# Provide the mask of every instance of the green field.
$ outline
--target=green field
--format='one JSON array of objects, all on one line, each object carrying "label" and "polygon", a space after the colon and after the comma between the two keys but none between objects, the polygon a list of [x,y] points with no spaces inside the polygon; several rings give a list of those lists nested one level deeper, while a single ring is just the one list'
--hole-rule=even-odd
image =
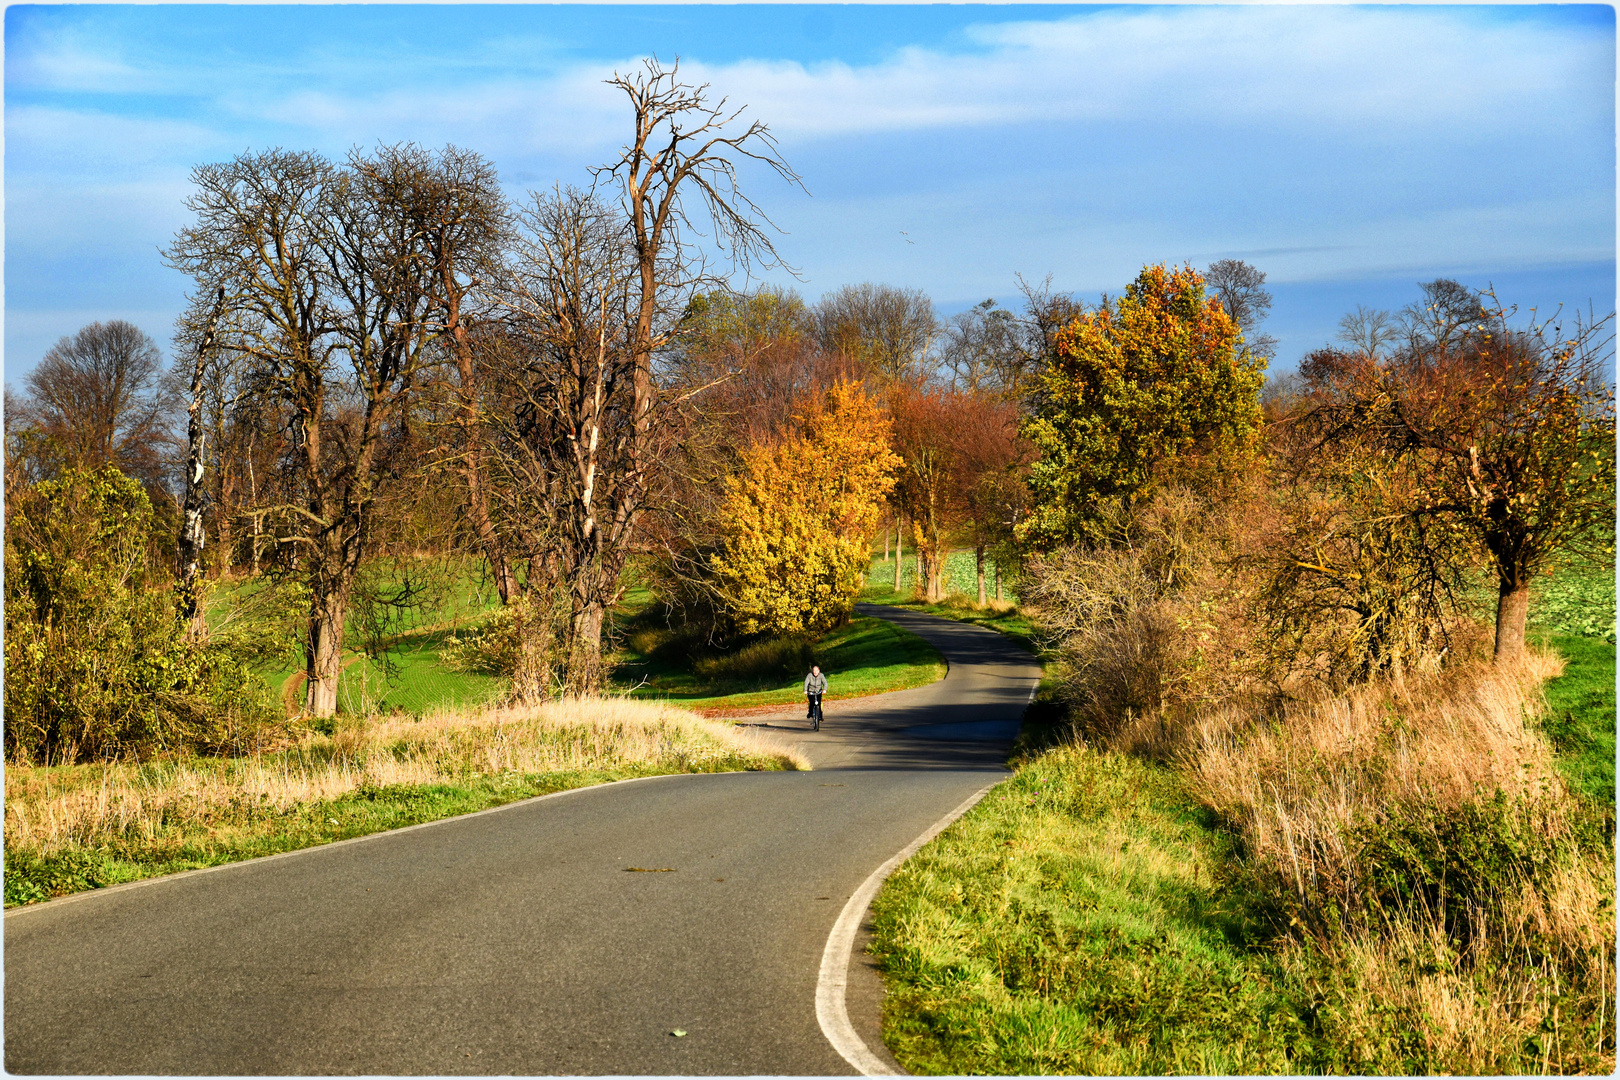
[{"label": "green field", "polygon": [[[472,627],[500,604],[492,588],[471,566],[430,566],[433,572],[418,604],[388,611],[379,629],[377,655],[367,655],[358,613],[353,613],[345,633],[346,663],[338,685],[339,712],[361,715],[392,713],[424,714],[439,708],[476,707],[500,696],[504,680],[486,675],[457,671],[441,662],[440,653],[446,636]],[[290,600],[273,616],[266,615],[269,594],[262,579],[216,583],[207,614],[215,632],[231,632],[234,620],[255,616],[263,624],[254,631],[265,639],[253,644],[265,656],[257,671],[292,711],[302,700],[302,655],[298,645],[302,630],[302,612]]]},{"label": "green field", "polygon": [[[639,698],[662,697],[702,707],[742,707],[798,701],[809,663],[820,663],[831,679],[830,701],[926,684],[943,677],[946,667],[938,653],[913,634],[880,620],[856,619],[817,640],[753,641],[721,650],[677,632],[650,626],[642,616],[654,598],[644,587],[631,585],[614,615],[611,687]],[[354,715],[401,713],[420,716],[438,709],[471,709],[498,699],[506,687],[504,678],[454,669],[442,657],[446,639],[473,630],[499,606],[491,587],[470,569],[448,573],[418,607],[389,614],[377,656],[354,649],[363,639],[357,625],[350,625],[347,640],[351,647],[338,688],[339,712]],[[302,702],[302,664],[295,643],[300,621],[290,616],[281,629],[287,641],[259,671],[291,712]],[[223,623],[233,609],[252,602],[262,584],[249,582],[218,588],[210,616]]]},{"label": "green field", "polygon": [[1611,810],[1615,804],[1616,704],[1616,647],[1613,641],[1558,633],[1541,638],[1538,643],[1562,654],[1567,661],[1564,675],[1546,684],[1548,709],[1542,725],[1557,754],[1559,764],[1571,788]]},{"label": "green field", "polygon": [[1613,567],[1572,566],[1560,569],[1533,582],[1528,622],[1531,630],[1601,639],[1613,644],[1616,639],[1616,580]]},{"label": "green field", "polygon": [[[883,597],[908,598],[917,592],[915,552],[908,547],[903,561],[901,585],[897,592],[894,588],[894,564],[892,554],[886,561],[880,551],[874,554],[861,600],[869,602],[884,602]],[[946,557],[943,578],[947,593],[964,595],[971,602],[977,598],[976,561],[972,550],[953,550]],[[995,589],[995,562],[987,555],[986,562],[986,595],[993,600]],[[1008,602],[1017,602],[1011,579],[1003,581],[1003,597]]]}]

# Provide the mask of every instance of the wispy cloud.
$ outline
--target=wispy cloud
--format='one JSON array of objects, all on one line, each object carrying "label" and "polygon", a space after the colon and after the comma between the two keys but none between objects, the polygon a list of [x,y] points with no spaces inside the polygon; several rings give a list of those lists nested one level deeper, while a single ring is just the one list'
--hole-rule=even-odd
[{"label": "wispy cloud", "polygon": [[[1046,122],[1199,120],[1229,124],[1376,125],[1388,136],[1445,122],[1504,131],[1526,123],[1562,125],[1589,114],[1612,116],[1613,53],[1609,40],[1554,23],[1503,22],[1478,8],[1250,7],[1115,8],[1061,19],[984,23],[969,30],[964,50],[901,48],[874,64],[804,63],[784,57],[718,63],[692,56],[683,70],[766,119],[785,139],[819,138],[861,133]],[[7,85],[42,90],[95,89],[201,95],[221,108],[219,123],[265,121],[325,139],[369,141],[406,126],[448,136],[493,138],[506,145],[570,149],[613,141],[623,102],[603,81],[636,60],[557,63],[552,48],[516,48],[511,40],[468,41],[430,52],[392,42],[334,57],[328,41],[270,63],[198,56],[181,65],[160,58],[137,67],[114,44],[59,37],[8,60]]]}]

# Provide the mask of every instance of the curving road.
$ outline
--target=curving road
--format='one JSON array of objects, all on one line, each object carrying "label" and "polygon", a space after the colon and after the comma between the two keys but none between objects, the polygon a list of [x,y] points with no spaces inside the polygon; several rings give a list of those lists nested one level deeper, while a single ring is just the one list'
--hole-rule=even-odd
[{"label": "curving road", "polygon": [[[847,1074],[854,1071],[823,1034],[816,1017],[816,981],[828,935],[845,902],[874,870],[968,796],[1001,779],[1006,750],[1039,671],[1030,656],[993,631],[899,610],[862,607],[927,637],[951,662],[948,677],[930,686],[827,706],[823,731],[807,732],[800,714],[762,719],[759,725],[802,747],[816,765],[812,772],[687,775],[605,785],[367,838],[12,910],[5,916],[5,1066],[13,1074]],[[877,1033],[882,988],[858,951],[849,973],[849,1011],[855,1030],[886,1061]]]}]

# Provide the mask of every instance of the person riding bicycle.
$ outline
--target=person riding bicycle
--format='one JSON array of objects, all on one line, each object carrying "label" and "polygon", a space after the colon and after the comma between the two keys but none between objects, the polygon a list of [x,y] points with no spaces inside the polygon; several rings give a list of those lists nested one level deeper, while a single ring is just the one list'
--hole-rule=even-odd
[{"label": "person riding bicycle", "polygon": [[813,721],[813,727],[818,729],[821,718],[821,699],[827,688],[827,680],[818,665],[812,665],[811,672],[805,679],[804,692],[807,698],[807,717]]}]

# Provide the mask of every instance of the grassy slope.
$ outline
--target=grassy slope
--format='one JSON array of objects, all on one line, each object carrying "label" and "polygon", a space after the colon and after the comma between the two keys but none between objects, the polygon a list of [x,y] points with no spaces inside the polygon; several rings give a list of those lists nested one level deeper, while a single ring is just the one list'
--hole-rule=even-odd
[{"label": "grassy slope", "polygon": [[[455,629],[463,629],[499,606],[493,587],[467,568],[452,573],[442,585],[442,592],[429,611],[393,612],[386,629],[394,638],[380,661],[361,655],[351,656],[339,680],[338,698],[340,711],[360,715],[379,712],[425,713],[437,708],[469,708],[486,704],[500,694],[504,680],[489,676],[452,670],[440,663],[437,657],[444,638]],[[286,661],[259,672],[278,696],[286,695],[289,681],[303,671],[301,661],[291,655]],[[259,585],[250,578],[221,586],[211,607],[211,617],[227,610],[234,593],[251,594]],[[346,638],[351,648],[361,641],[357,629],[350,627]]]},{"label": "grassy slope", "polygon": [[1616,601],[1615,578],[1612,568],[1573,566],[1543,578],[1534,586],[1529,620],[1534,640],[1563,654],[1568,662],[1564,676],[1550,682],[1546,690],[1549,709],[1543,725],[1559,756],[1559,763],[1572,788],[1610,808],[1615,802],[1616,701],[1615,618]]},{"label": "grassy slope", "polygon": [[[1333,1047],[1315,1045],[1309,1004],[1288,988],[1265,953],[1245,948],[1240,899],[1215,893],[1209,871],[1224,859],[1226,838],[1204,823],[1168,769],[1123,757],[1060,747],[1022,763],[1014,777],[893,875],[873,906],[878,925],[873,948],[886,974],[885,1039],[903,1065],[916,1073],[1292,1073],[1332,1067]],[[1549,684],[1547,731],[1572,786],[1609,807],[1614,801],[1615,707],[1614,587],[1611,574],[1566,570],[1538,588],[1530,623],[1570,660],[1565,675]],[[1607,640],[1578,635],[1607,630]]]},{"label": "grassy slope", "polygon": [[[918,636],[877,618],[857,617],[813,644],[812,657],[829,677],[828,701],[861,696],[927,684],[943,677],[947,668],[940,654]],[[744,707],[802,701],[804,673],[778,675],[768,681],[773,685],[759,686],[755,680],[707,679],[693,672],[687,655],[666,655],[662,649],[649,656],[626,650],[614,675],[621,684],[638,684],[633,696],[665,698],[687,706],[714,707]]]},{"label": "grassy slope", "polygon": [[1612,807],[1615,801],[1616,707],[1616,645],[1609,641],[1566,634],[1546,635],[1541,641],[1566,657],[1565,674],[1547,684],[1546,693],[1549,708],[1542,725],[1558,754],[1559,764],[1572,788],[1595,801]]},{"label": "grassy slope", "polygon": [[1036,758],[892,876],[874,905],[877,955],[888,980],[884,1038],[902,1065],[916,1073],[1124,1074],[1293,1072],[1305,1025],[1258,957],[1236,946],[1242,914],[1214,884],[1210,868],[1222,858],[1220,837],[1202,826],[1168,770],[1127,758],[1066,748]]}]

